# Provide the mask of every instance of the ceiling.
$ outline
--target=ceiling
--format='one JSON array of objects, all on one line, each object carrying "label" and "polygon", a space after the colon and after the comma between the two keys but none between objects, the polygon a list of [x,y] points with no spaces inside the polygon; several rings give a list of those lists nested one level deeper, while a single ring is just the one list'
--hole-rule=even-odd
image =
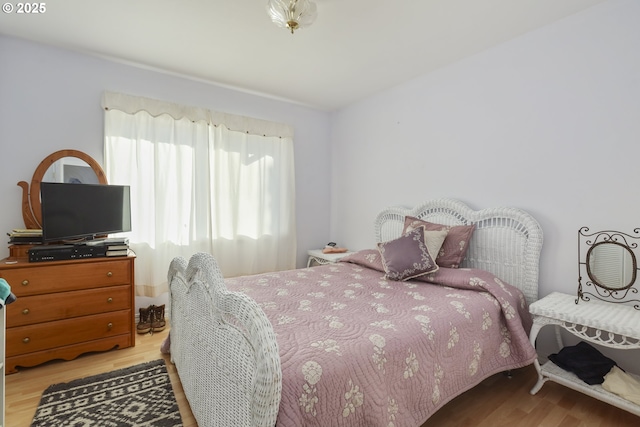
[{"label": "ceiling", "polygon": [[318,17],[314,24],[293,34],[272,24],[266,12],[266,0],[59,0],[46,3],[46,12],[39,15],[0,14],[0,33],[91,54],[99,55],[255,93],[291,101],[322,110],[338,109],[365,97],[474,54],[607,0],[316,0]]}]

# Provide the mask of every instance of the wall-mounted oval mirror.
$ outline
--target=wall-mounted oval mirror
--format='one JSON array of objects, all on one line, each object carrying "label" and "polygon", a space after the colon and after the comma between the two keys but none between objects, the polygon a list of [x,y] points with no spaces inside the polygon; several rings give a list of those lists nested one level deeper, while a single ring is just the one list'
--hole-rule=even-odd
[{"label": "wall-mounted oval mirror", "polygon": [[594,244],[588,251],[586,256],[587,272],[591,280],[597,285],[610,290],[621,290],[626,289],[633,285],[636,279],[637,263],[634,253],[625,245],[618,242],[607,241]]},{"label": "wall-mounted oval mirror", "polygon": [[29,229],[37,229],[41,228],[40,182],[92,183],[107,184],[106,176],[102,168],[92,157],[81,151],[69,149],[65,149],[53,153],[45,158],[37,167],[32,178],[31,185],[24,181],[17,183],[23,189],[22,202],[22,210],[25,227]]}]

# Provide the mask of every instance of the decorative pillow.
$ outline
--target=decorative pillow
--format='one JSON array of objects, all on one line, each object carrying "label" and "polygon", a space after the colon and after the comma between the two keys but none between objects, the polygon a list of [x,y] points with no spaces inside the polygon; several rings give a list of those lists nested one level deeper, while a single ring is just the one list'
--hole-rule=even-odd
[{"label": "decorative pillow", "polygon": [[431,258],[435,260],[439,254],[447,235],[448,235],[448,230],[425,230],[425,242],[429,251]]},{"label": "decorative pillow", "polygon": [[378,243],[378,249],[382,258],[386,278],[392,280],[403,281],[427,274],[435,271],[439,268],[431,256],[425,242],[425,227],[419,227],[410,231],[399,238],[383,243]]},{"label": "decorative pillow", "polygon": [[460,226],[449,226],[427,222],[410,216],[406,216],[404,226],[403,233],[406,233],[414,228],[424,226],[426,230],[448,230],[448,233],[437,257],[436,262],[440,267],[453,268],[458,268],[462,262],[466,254],[472,234],[475,228],[475,224]]}]

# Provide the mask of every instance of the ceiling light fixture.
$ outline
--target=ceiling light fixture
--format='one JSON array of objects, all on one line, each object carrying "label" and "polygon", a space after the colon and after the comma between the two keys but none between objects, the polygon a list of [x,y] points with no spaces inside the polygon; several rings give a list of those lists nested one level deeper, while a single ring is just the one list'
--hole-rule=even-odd
[{"label": "ceiling light fixture", "polygon": [[292,35],[296,29],[307,27],[313,23],[317,15],[316,4],[309,0],[268,0],[267,7],[268,13],[272,20],[278,27],[290,29]]}]

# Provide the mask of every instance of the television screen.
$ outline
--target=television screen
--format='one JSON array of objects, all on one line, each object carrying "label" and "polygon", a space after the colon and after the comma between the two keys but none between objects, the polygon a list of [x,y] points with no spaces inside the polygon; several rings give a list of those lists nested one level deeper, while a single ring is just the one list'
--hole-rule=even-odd
[{"label": "television screen", "polygon": [[84,239],[91,239],[95,237],[112,233],[131,231],[130,194],[130,186],[111,185],[58,183],[42,182],[40,190],[41,199],[43,240],[48,242]]}]

